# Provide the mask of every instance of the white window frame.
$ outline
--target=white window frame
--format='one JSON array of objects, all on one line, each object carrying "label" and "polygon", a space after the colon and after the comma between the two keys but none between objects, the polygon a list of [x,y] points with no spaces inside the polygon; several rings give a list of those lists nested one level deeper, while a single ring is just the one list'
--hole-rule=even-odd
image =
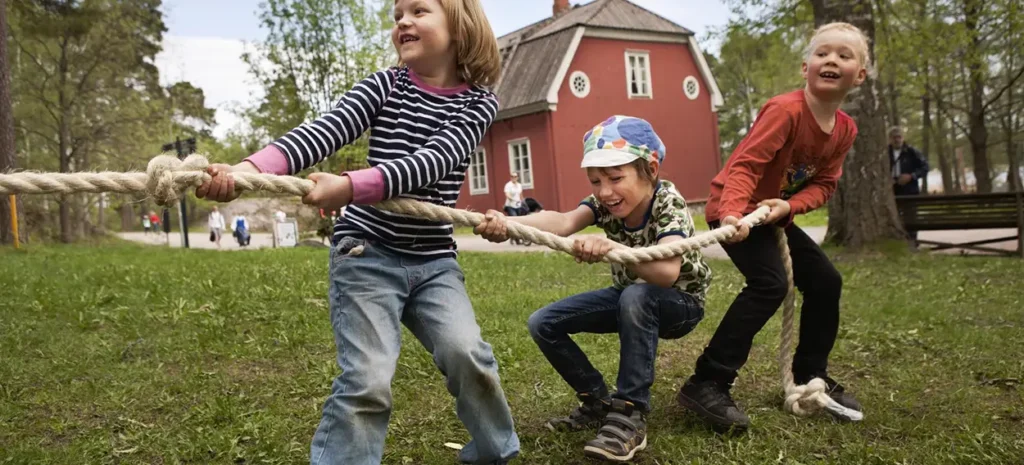
[{"label": "white window frame", "polygon": [[[469,173],[470,187],[470,195],[479,195],[489,193],[489,188],[487,168],[486,150],[481,147],[477,147],[470,155]],[[481,186],[477,186],[475,181],[480,180]]]},{"label": "white window frame", "polygon": [[[515,172],[519,173],[520,182],[522,185],[523,189],[531,189],[534,185],[532,154],[529,138],[520,138],[507,141],[510,172]],[[516,157],[514,154],[514,147],[521,145],[525,146],[526,152],[525,158],[527,162],[528,167],[525,171],[529,173],[529,182],[526,182],[527,178],[521,168],[517,169]]]},{"label": "white window frame", "polygon": [[[648,51],[634,50],[626,50],[624,55],[626,78],[627,94],[629,98],[645,98],[649,99],[653,98],[652,66],[650,59],[650,54]],[[641,71],[646,71],[646,85],[646,89],[642,89],[638,92],[634,93],[632,87],[632,74],[633,68],[630,63],[631,57],[638,63],[641,58],[646,65],[646,69],[642,66],[639,67]]]}]

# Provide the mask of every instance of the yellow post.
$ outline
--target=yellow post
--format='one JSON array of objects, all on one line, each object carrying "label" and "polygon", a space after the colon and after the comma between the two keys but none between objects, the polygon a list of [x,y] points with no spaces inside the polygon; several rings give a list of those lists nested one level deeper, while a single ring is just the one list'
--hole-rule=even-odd
[{"label": "yellow post", "polygon": [[11,227],[13,235],[13,241],[15,249],[20,248],[20,243],[19,236],[17,215],[16,200],[16,196],[12,194],[9,196],[11,216]]}]

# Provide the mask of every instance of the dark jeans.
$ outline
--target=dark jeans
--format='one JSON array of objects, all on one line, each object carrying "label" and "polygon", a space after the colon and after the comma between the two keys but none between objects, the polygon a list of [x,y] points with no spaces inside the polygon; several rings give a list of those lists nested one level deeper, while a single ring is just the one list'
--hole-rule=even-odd
[{"label": "dark jeans", "polygon": [[677,339],[691,332],[703,317],[703,306],[696,298],[678,291],[649,284],[634,284],[622,290],[607,288],[575,295],[554,303],[535,312],[528,320],[530,334],[554,368],[578,395],[585,394],[598,398],[607,398],[609,392],[601,374],[590,362],[582,351],[569,335],[579,333],[618,333],[620,341],[620,358],[616,392],[614,397],[632,402],[645,412],[649,409],[650,388],[654,381],[654,368],[658,339]]},{"label": "dark jeans", "polygon": [[[710,342],[696,363],[696,379],[701,380],[711,379],[726,383],[733,383],[738,371],[746,362],[755,336],[780,307],[787,293],[787,280],[774,232],[775,225],[753,227],[748,238],[736,244],[723,244],[723,248],[746,279],[746,284],[727,311]],[[794,283],[803,296],[799,328],[799,341],[792,368],[796,382],[803,384],[813,377],[826,375],[828,359],[838,332],[842,278],[820,247],[797,226],[789,225],[786,230],[793,265]],[[711,222],[711,228],[718,228],[718,222]]]},{"label": "dark jeans", "polygon": [[503,207],[506,215],[511,217],[518,216],[524,216],[530,214],[529,210],[525,204],[522,204],[519,208],[515,208],[508,206]]}]

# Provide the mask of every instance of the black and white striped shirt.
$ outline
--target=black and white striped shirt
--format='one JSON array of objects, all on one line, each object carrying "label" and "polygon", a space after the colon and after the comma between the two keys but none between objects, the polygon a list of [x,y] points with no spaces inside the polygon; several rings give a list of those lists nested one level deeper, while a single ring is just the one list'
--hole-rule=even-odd
[{"label": "black and white striped shirt", "polygon": [[[315,120],[298,127],[272,143],[287,157],[289,174],[294,174],[315,165],[357,138],[366,130],[370,130],[368,161],[371,167],[382,170],[385,188],[384,198],[401,197],[454,207],[464,179],[471,153],[477,146],[495,118],[498,104],[494,94],[482,88],[468,87],[456,93],[437,92],[419,81],[411,71],[403,67],[376,72],[359,83],[341,98],[334,109]],[[452,224],[429,221],[383,211],[370,205],[348,205],[334,227],[334,240],[347,236],[366,237],[401,253],[425,256],[454,257],[456,253]]]}]

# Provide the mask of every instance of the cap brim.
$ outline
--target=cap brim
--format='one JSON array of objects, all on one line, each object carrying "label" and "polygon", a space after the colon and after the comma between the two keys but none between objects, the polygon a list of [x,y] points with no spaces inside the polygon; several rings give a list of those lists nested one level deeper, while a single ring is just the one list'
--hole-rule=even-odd
[{"label": "cap brim", "polygon": [[618,150],[598,149],[586,153],[581,164],[581,168],[598,167],[608,167],[625,165],[632,162],[640,157],[631,153]]}]

